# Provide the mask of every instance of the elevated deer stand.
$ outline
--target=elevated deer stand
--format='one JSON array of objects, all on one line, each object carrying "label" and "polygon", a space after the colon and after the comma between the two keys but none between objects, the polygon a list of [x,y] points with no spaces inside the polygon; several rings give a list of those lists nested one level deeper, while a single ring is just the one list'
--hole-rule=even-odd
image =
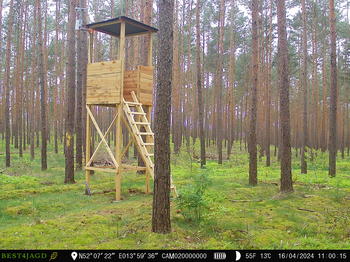
[{"label": "elevated deer stand", "polygon": [[[127,17],[123,16],[116,18],[87,25],[89,32],[89,62],[87,68],[87,85],[86,108],[87,112],[86,133],[86,163],[85,170],[87,187],[90,187],[90,172],[93,170],[114,173],[115,179],[116,201],[121,200],[121,175],[123,170],[146,170],[146,181],[145,192],[149,194],[150,188],[150,176],[154,179],[154,165],[152,159],[153,155],[152,151],[154,146],[154,135],[151,129],[150,121],[152,104],[153,80],[152,51],[152,34],[158,31],[157,29]],[[149,34],[150,41],[148,49],[148,61],[147,66],[137,66],[136,70],[128,71],[124,71],[125,63],[125,37],[139,35],[141,34]],[[97,62],[93,62],[93,39],[95,30],[119,38],[119,60]],[[107,106],[116,108],[116,113],[106,132],[103,134],[91,110],[92,106]],[[132,142],[136,145],[138,152],[145,163],[145,167],[122,164],[122,159]],[[97,152],[103,143],[111,160],[111,165],[105,166],[93,166],[93,160]],[[91,156],[91,121],[96,129],[101,140]],[[105,139],[109,133],[114,127],[116,130],[116,140],[115,155]],[[129,142],[123,149],[122,134],[122,122],[124,123],[131,137]],[[176,190],[171,179],[171,187],[176,195]],[[147,115],[144,111],[143,106],[148,108]]]}]

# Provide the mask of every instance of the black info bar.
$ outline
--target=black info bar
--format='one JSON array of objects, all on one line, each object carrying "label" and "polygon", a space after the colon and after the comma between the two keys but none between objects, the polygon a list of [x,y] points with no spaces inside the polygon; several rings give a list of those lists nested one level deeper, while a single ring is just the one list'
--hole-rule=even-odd
[{"label": "black info bar", "polygon": [[174,261],[262,261],[350,261],[350,250],[0,250],[0,261],[63,261],[67,262],[84,261]]}]

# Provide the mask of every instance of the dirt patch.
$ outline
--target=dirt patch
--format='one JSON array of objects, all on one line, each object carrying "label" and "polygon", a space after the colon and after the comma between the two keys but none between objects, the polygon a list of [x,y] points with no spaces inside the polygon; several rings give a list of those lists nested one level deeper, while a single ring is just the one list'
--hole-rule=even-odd
[{"label": "dirt patch", "polygon": [[137,188],[129,188],[128,191],[130,194],[143,194],[145,193],[141,190]]},{"label": "dirt patch", "polygon": [[49,181],[43,181],[41,182],[40,183],[40,184],[50,186],[56,183]]},{"label": "dirt patch", "polygon": [[94,195],[97,194],[104,194],[114,192],[114,189],[110,189],[112,190],[105,190],[91,193]]}]

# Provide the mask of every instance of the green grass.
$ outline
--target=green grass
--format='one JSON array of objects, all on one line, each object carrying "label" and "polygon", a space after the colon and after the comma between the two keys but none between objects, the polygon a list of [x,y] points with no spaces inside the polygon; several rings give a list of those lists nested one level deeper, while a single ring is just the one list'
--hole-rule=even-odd
[{"label": "green grass", "polygon": [[[152,195],[143,194],[145,177],[131,172],[123,174],[122,187],[123,202],[113,202],[114,179],[112,174],[96,173],[92,176],[91,185],[93,193],[92,197],[84,195],[84,175],[82,171],[76,172],[76,184],[64,185],[64,158],[61,150],[56,156],[50,146],[48,157],[49,167],[47,171],[40,171],[39,149],[36,150],[36,159],[31,162],[27,151],[22,159],[16,154],[12,154],[12,167],[4,169],[4,155],[0,155],[0,170],[4,170],[0,176],[0,249],[57,249],[61,248],[114,249],[223,249],[345,249],[350,247],[350,158],[338,159],[337,165],[338,171],[336,178],[329,178],[327,174],[327,155],[319,152],[313,161],[308,162],[309,171],[308,175],[301,175],[299,159],[293,159],[293,176],[295,193],[285,195],[279,195],[279,165],[273,157],[271,167],[264,167],[264,157],[258,164],[259,182],[257,187],[248,186],[248,155],[240,150],[236,144],[232,157],[221,165],[217,164],[215,160],[209,160],[205,169],[201,171],[197,160],[184,149],[179,156],[172,155],[172,170],[173,178],[179,192],[194,181],[196,177],[204,172],[210,180],[210,185],[204,196],[208,207],[200,221],[189,221],[185,219],[175,201],[171,202],[172,233],[165,235],[151,233]],[[198,155],[198,144],[189,150]],[[215,148],[210,148],[207,155],[215,156]],[[0,152],[4,152],[4,145],[0,141]],[[246,202],[236,202],[231,200],[249,200]]]}]

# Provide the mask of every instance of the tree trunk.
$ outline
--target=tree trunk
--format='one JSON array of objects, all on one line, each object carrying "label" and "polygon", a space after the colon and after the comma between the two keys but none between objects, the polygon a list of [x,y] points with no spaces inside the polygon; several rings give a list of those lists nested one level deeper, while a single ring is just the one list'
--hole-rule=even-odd
[{"label": "tree trunk", "polygon": [[[46,91],[45,87],[44,54],[42,28],[42,21],[40,18],[38,21],[38,64],[40,93],[41,123],[41,169],[46,171],[47,167],[47,130],[46,107]],[[42,15],[41,10],[41,0],[36,0],[37,8],[39,17]]]},{"label": "tree trunk", "polygon": [[[317,27],[317,19],[318,21],[316,3],[314,0],[312,4],[313,6],[313,12],[312,35],[312,66],[313,64],[312,73],[312,87],[313,93],[312,97],[316,99],[312,99],[313,105],[314,116],[313,117],[313,131],[310,136],[314,138],[314,142],[312,147],[316,150],[320,149],[319,148],[319,129],[320,131],[319,124],[319,93],[318,70],[318,65],[317,61],[318,51],[317,40],[318,42]],[[307,142],[310,144],[311,140]]]},{"label": "tree trunk", "polygon": [[[83,136],[84,132],[83,125],[83,105],[83,91],[84,87],[83,86],[85,82],[84,79],[87,76],[84,73],[87,61],[87,32],[80,30],[76,33],[78,34],[77,40],[78,44],[77,57],[77,83],[76,90],[77,88],[76,94],[77,98],[76,99],[77,104],[76,119],[76,169],[81,171],[82,167],[83,157],[82,158],[83,152]],[[87,10],[80,10],[79,16],[82,21],[87,20],[84,17]],[[84,8],[84,0],[78,0],[79,6],[80,8]]]},{"label": "tree trunk", "polygon": [[[235,54],[236,50],[235,35],[235,26],[233,21],[230,36],[230,49],[228,79],[228,97],[227,95],[228,102],[227,125],[227,137],[228,141],[227,150],[227,159],[229,159],[231,154],[234,140],[234,136],[235,106],[234,92],[235,72],[235,66],[236,60]],[[235,7],[235,3],[233,0],[231,8],[234,9]]]},{"label": "tree trunk", "polygon": [[248,148],[249,152],[249,185],[253,186],[257,185],[257,143],[256,136],[257,102],[257,96],[258,74],[258,16],[259,0],[252,0],[252,80],[251,93],[250,116],[250,121],[249,138],[248,142],[249,144]]},{"label": "tree trunk", "polygon": [[5,67],[5,76],[4,80],[5,96],[5,107],[4,111],[5,119],[5,131],[6,163],[6,167],[10,167],[10,141],[11,137],[10,130],[10,79],[10,71],[11,48],[11,44],[13,24],[13,20],[14,16],[13,12],[13,0],[11,0],[10,3],[9,16],[7,32],[6,50]]},{"label": "tree trunk", "polygon": [[205,140],[204,132],[203,113],[202,88],[202,84],[201,79],[202,81],[201,66],[201,53],[200,32],[200,4],[201,6],[200,0],[197,0],[196,13],[196,62],[197,72],[196,70],[197,76],[196,75],[197,84],[198,106],[199,130],[200,144],[200,148],[201,168],[203,168],[206,164]]},{"label": "tree trunk", "polygon": [[291,155],[290,132],[290,122],[289,99],[289,78],[288,59],[289,61],[288,52],[287,34],[286,27],[286,19],[285,0],[276,0],[277,10],[278,38],[278,68],[279,84],[278,82],[280,97],[280,116],[281,136],[280,147],[279,149],[281,157],[281,182],[280,191],[283,193],[292,192],[293,190],[292,178],[291,169]]},{"label": "tree trunk", "polygon": [[270,152],[271,134],[271,97],[272,75],[272,45],[273,39],[272,35],[273,31],[273,24],[272,20],[273,14],[273,4],[272,0],[270,0],[269,13],[269,33],[267,43],[268,43],[267,60],[267,84],[266,88],[267,96],[267,100],[266,121],[266,146],[265,144],[266,150],[266,166],[270,166],[271,162]]},{"label": "tree trunk", "polygon": [[173,116],[172,117],[172,121],[173,137],[172,135],[174,146],[174,153],[178,155],[181,147],[182,137],[181,131],[182,132],[181,110],[180,87],[180,74],[179,51],[179,46],[182,46],[177,42],[180,42],[179,36],[178,19],[178,1],[175,1],[175,6],[174,29],[174,40],[173,45],[174,43],[173,52],[173,84],[172,86],[173,90],[172,95],[173,101],[172,106],[173,104],[172,112]]},{"label": "tree trunk", "polygon": [[330,59],[331,65],[330,72],[331,70],[330,79],[330,101],[329,122],[329,176],[335,177],[336,173],[336,164],[337,142],[337,82],[337,74],[336,51],[336,20],[335,13],[334,0],[329,0],[329,7],[330,11],[329,18],[331,38],[331,48]]},{"label": "tree trunk", "polygon": [[173,26],[174,4],[173,0],[158,0],[159,15],[158,50],[159,59],[157,65],[157,82],[156,97],[155,120],[154,126],[155,132],[155,174],[153,204],[152,227],[152,231],[158,233],[170,233],[171,229],[170,216],[170,133],[171,90],[172,80],[173,38]]},{"label": "tree trunk", "polygon": [[[3,114],[4,109],[5,105],[5,98],[3,82],[3,74],[1,74],[2,78],[1,84],[0,87],[0,97],[1,95],[0,102],[0,116],[4,115]],[[0,0],[0,35],[4,34],[3,33],[3,18],[2,14],[3,6],[3,0]],[[2,139],[4,139],[4,135],[5,125],[4,121],[1,121],[0,124],[0,132],[2,135]],[[2,72],[3,68],[3,63],[0,63],[0,72]],[[0,41],[0,46],[4,45],[3,44],[3,39],[1,36]],[[3,57],[3,53],[1,48],[0,51],[0,57]]]},{"label": "tree trunk", "polygon": [[[30,82],[31,88],[30,93],[31,91],[30,102],[31,100],[30,107],[30,150],[31,160],[34,160],[35,156],[35,105],[34,100],[35,102],[35,87],[37,84],[37,72],[36,68],[37,64],[36,51],[37,53],[36,43],[37,21],[38,20],[34,20],[33,30],[32,37],[32,50],[35,50],[32,54],[31,63],[31,78]],[[37,9],[35,7],[33,13],[33,17],[36,17],[37,13]]]},{"label": "tree trunk", "polygon": [[217,113],[216,130],[217,140],[218,160],[218,164],[222,164],[222,160],[223,158],[222,153],[223,127],[222,121],[223,109],[222,103],[223,79],[222,69],[223,71],[223,58],[224,46],[223,45],[224,37],[225,11],[225,0],[220,0],[219,13],[219,21],[218,25],[219,29],[218,50],[218,58],[216,78],[217,92],[217,102],[216,107]]},{"label": "tree trunk", "polygon": [[23,22],[24,10],[25,6],[21,5],[19,12],[18,23],[18,38],[16,54],[17,58],[15,69],[15,76],[16,95],[16,123],[17,121],[16,128],[17,128],[16,133],[17,148],[19,149],[19,157],[23,157],[22,131],[23,121],[23,91],[24,87],[23,82],[23,71],[24,61],[23,57],[24,51],[24,35]]},{"label": "tree trunk", "polygon": [[66,147],[65,152],[65,183],[75,183],[74,178],[74,122],[75,100],[75,87],[76,89],[75,80],[75,36],[76,4],[76,0],[70,0],[69,3],[68,31],[67,40],[68,60],[67,69],[67,94],[66,117],[66,124],[65,143]]},{"label": "tree trunk", "polygon": [[307,163],[305,155],[306,150],[308,141],[308,128],[307,123],[308,121],[307,108],[308,98],[307,100],[308,95],[307,82],[307,28],[306,13],[305,0],[301,0],[302,14],[303,27],[302,42],[302,51],[303,49],[302,58],[302,79],[301,79],[303,94],[303,127],[302,134],[301,157],[301,173],[306,175],[307,171]]},{"label": "tree trunk", "polygon": [[[88,37],[87,33],[86,33],[82,35],[81,41],[82,51],[81,49],[82,55],[82,57],[83,61],[81,65],[82,67],[82,143],[84,143],[86,139],[86,121],[87,113],[85,105],[86,105],[86,91],[87,75],[88,53]],[[83,24],[87,24],[88,20],[88,13],[86,9],[83,13]],[[87,0],[80,0],[81,2],[81,7],[83,8],[87,8]],[[84,145],[83,147],[83,151],[86,159],[86,149]],[[116,51],[113,52],[116,53]]]},{"label": "tree trunk", "polygon": [[58,1],[56,2],[55,23],[55,34],[56,32],[55,41],[55,82],[54,99],[53,118],[54,126],[53,124],[54,132],[54,150],[57,155],[58,151],[58,113],[57,115],[58,110],[57,106],[58,94],[58,87],[59,89],[58,81],[60,72],[59,71],[59,31],[60,19],[59,21],[60,15],[60,2]]},{"label": "tree trunk", "polygon": [[[327,107],[327,80],[326,63],[325,58],[326,60],[326,54],[325,56],[326,51],[325,44],[323,46],[323,50],[322,69],[322,111],[321,130],[321,152],[325,152],[327,148],[327,142],[326,127]],[[326,40],[323,42],[327,42]]]}]

